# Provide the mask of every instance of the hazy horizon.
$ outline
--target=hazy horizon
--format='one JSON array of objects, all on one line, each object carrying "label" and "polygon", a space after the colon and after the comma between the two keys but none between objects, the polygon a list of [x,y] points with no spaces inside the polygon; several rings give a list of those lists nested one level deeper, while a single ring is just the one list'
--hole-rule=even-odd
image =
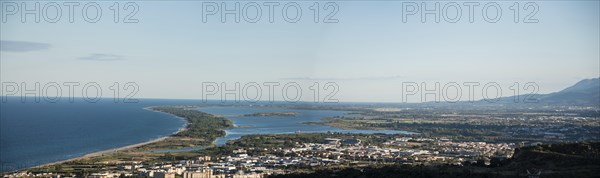
[{"label": "hazy horizon", "polygon": [[[136,23],[114,22],[110,2],[97,2],[103,10],[100,21],[94,23],[86,22],[76,10],[72,24],[68,18],[66,8],[62,8],[62,18],[56,23],[49,23],[44,17],[36,24],[33,15],[25,15],[26,22],[22,22],[20,16],[3,14],[1,37],[2,43],[0,81],[5,82],[26,83],[30,86],[39,81],[42,85],[53,82],[99,83],[102,87],[104,97],[111,94],[109,88],[115,82],[122,84],[133,82],[140,86],[136,98],[202,99],[202,82],[226,83],[230,87],[238,82],[243,86],[248,83],[281,82],[280,87],[289,82],[297,82],[303,89],[302,101],[314,100],[309,88],[316,82],[321,86],[333,81],[340,87],[335,97],[341,102],[402,102],[402,82],[450,83],[479,82],[483,85],[494,81],[502,87],[502,97],[514,94],[508,88],[515,82],[522,84],[533,82],[538,85],[540,94],[556,92],[572,85],[581,80],[600,76],[599,5],[599,1],[550,1],[536,2],[540,9],[533,16],[537,23],[515,23],[512,19],[511,2],[497,2],[503,9],[501,19],[496,23],[489,23],[476,14],[471,24],[463,6],[462,19],[456,23],[448,23],[443,17],[438,24],[432,15],[426,16],[427,22],[422,23],[418,14],[411,16],[404,23],[401,11],[404,2],[388,1],[334,1],[339,10],[333,16],[337,23],[312,22],[311,2],[296,2],[303,8],[301,20],[295,23],[286,22],[276,13],[274,22],[270,24],[264,7],[261,21],[251,24],[243,19],[236,23],[233,15],[225,15],[225,23],[221,22],[219,14],[203,17],[203,2],[183,1],[168,3],[161,1],[134,1],[139,8],[132,18]],[[475,99],[482,99],[481,94],[475,94]],[[127,15],[130,10],[121,12],[121,16]],[[75,7],[81,9],[86,2]],[[279,9],[286,3],[280,1]],[[247,1],[240,1],[243,8]]]}]

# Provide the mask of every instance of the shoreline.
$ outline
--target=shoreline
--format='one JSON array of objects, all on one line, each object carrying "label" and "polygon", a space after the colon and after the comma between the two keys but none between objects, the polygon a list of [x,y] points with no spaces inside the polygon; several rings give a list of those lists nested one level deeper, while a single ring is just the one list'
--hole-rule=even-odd
[{"label": "shoreline", "polygon": [[93,157],[110,155],[118,153],[118,152],[127,150],[153,143],[162,141],[166,139],[173,137],[170,135],[171,136],[166,136],[158,138],[148,141],[144,142],[120,147],[101,151],[94,152],[86,154],[76,157],[65,160],[57,161],[44,164],[27,168],[24,168],[19,170],[11,171],[12,172],[18,172],[26,169],[37,168],[41,167],[54,165],[63,163],[77,160],[82,159],[89,158]]},{"label": "shoreline", "polygon": [[151,108],[156,106],[150,106],[142,108],[142,109],[155,112],[166,114],[171,116],[177,119],[180,119],[184,121],[183,126],[173,133],[168,135],[153,139],[143,142],[119,147],[105,150],[88,153],[83,155],[63,160],[51,162],[35,166],[28,167],[6,172],[1,172],[0,174],[5,174],[18,172],[29,169],[36,168],[60,164],[67,162],[74,161],[87,158],[110,155],[115,154],[119,152],[128,150],[132,149],[149,144],[159,142],[171,138],[178,133],[187,130],[188,123],[187,119],[176,116],[171,114],[158,111],[151,109]]}]

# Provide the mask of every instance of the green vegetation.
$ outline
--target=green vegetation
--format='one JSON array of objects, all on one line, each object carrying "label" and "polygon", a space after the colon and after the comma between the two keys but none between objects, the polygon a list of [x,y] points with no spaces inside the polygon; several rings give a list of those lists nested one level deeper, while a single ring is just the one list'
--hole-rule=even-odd
[{"label": "green vegetation", "polygon": [[[394,165],[389,166],[382,166],[380,167],[376,166],[360,168],[330,169],[325,169],[317,170],[312,173],[296,173],[281,175],[272,175],[267,178],[323,178],[327,177],[336,178],[369,178],[392,177],[421,178],[444,177],[458,178],[467,177],[502,177],[500,176],[490,176],[490,173],[477,173],[471,172],[468,168],[455,166],[428,166]],[[504,177],[510,177],[509,175]]]},{"label": "green vegetation", "polygon": [[187,123],[187,127],[183,130],[179,132],[172,137],[159,142],[149,144],[142,147],[139,149],[146,150],[169,149],[177,149],[189,147],[207,146],[211,145],[218,137],[222,137],[226,134],[224,130],[225,129],[233,127],[233,123],[229,120],[223,117],[216,116],[195,110],[195,107],[173,106],[162,106],[158,107],[153,107],[150,109],[157,111],[166,113],[186,119]]},{"label": "green vegetation", "polygon": [[558,144],[542,145],[520,148],[516,149],[512,162],[506,166],[518,169],[517,168],[534,166],[543,167],[546,169],[560,169],[569,168],[572,170],[577,167],[581,167],[585,168],[590,166],[600,168],[600,142],[591,142],[593,143],[581,142],[583,143],[569,144],[564,143]]},{"label": "green vegetation", "polygon": [[178,117],[184,118],[187,120],[188,124],[186,129],[176,134],[175,136],[184,137],[198,138],[208,140],[214,140],[225,135],[224,129],[229,128],[234,126],[231,121],[223,117],[219,117],[192,109],[184,107],[176,107],[163,106],[159,107],[154,107],[150,109],[174,115]]}]

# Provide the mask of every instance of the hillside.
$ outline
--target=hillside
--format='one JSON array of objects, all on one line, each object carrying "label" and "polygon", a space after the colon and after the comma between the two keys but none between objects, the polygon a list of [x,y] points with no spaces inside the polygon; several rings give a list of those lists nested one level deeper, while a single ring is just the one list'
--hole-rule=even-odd
[{"label": "hillside", "polygon": [[[575,84],[560,91],[547,94],[534,94],[533,96],[529,95],[519,95],[519,99],[523,100],[527,98],[530,99],[536,99],[538,102],[532,102],[537,104],[560,105],[567,105],[600,106],[600,78],[595,78],[591,79],[585,79],[580,81]],[[513,95],[508,97],[502,97],[495,103],[508,104],[515,104]],[[479,102],[484,103],[484,100],[480,100]],[[519,102],[519,104],[525,103],[527,102]],[[536,100],[530,100],[529,104],[530,102]]]},{"label": "hillside", "polygon": [[541,101],[545,103],[558,104],[587,104],[600,105],[600,78],[595,78],[593,79],[586,79],[579,82],[572,86],[565,89],[561,91],[549,94],[541,97]]},{"label": "hillside", "polygon": [[527,170],[539,170],[544,177],[564,177],[568,176],[583,177],[594,177],[594,175],[600,175],[600,142],[596,142],[590,143],[585,142],[581,143],[559,144],[544,145],[520,148],[515,150],[515,154],[508,164],[507,164],[499,169],[520,170],[517,172],[527,172]]}]

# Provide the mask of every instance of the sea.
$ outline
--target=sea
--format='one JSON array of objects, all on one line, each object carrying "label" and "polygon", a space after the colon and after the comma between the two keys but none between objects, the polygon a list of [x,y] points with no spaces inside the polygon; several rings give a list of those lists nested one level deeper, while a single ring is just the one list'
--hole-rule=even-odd
[{"label": "sea", "polygon": [[[72,101],[67,99],[56,102],[48,102],[42,99],[37,103],[34,98],[28,97],[23,101],[21,97],[6,97],[7,100],[0,103],[0,172],[7,172],[77,157],[90,153],[117,148],[148,141],[173,134],[185,126],[186,121],[168,114],[151,111],[145,108],[152,106],[173,105],[208,105],[223,104],[218,101],[203,102],[199,100],[149,99],[140,99],[135,103],[116,102],[111,99],[102,99],[96,102],[89,102],[77,97]],[[380,130],[346,130],[329,126],[304,124],[304,122],[318,122],[324,117],[345,115],[351,113],[344,111],[320,110],[305,110],[262,107],[247,107],[243,104],[231,104],[235,106],[210,106],[197,108],[198,110],[212,114],[223,116],[232,120],[236,127],[226,130],[227,135],[214,141],[217,145],[221,145],[230,140],[236,139],[249,134],[276,134],[299,133],[330,132],[359,133],[409,133],[411,132]],[[244,115],[258,112],[296,112],[297,116],[271,116],[257,117]],[[202,148],[189,148],[182,151],[204,149]],[[181,150],[165,150],[168,152]]]}]

